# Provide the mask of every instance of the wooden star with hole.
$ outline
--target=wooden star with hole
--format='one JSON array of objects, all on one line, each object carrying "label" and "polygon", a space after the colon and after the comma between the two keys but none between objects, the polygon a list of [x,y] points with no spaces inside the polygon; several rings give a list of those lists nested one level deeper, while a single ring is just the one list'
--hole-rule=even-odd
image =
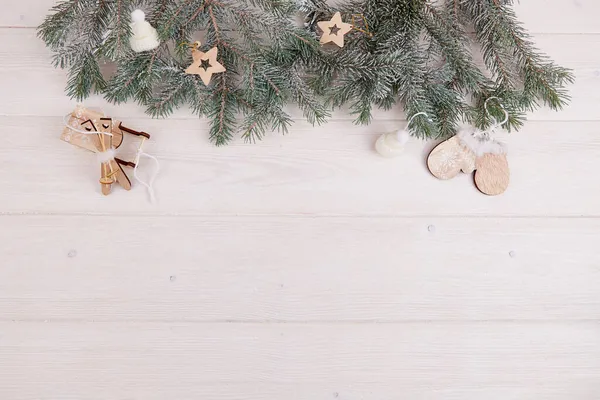
[{"label": "wooden star with hole", "polygon": [[192,50],[193,63],[186,69],[185,73],[199,75],[206,86],[209,86],[213,73],[220,73],[226,71],[225,67],[217,61],[218,47],[214,47],[205,53],[196,49]]},{"label": "wooden star with hole", "polygon": [[318,27],[323,31],[320,41],[321,44],[324,44],[332,42],[340,47],[344,47],[344,35],[351,31],[352,27],[352,24],[345,23],[342,21],[340,12],[336,12],[333,16],[331,20],[327,21],[321,21],[317,23]]}]

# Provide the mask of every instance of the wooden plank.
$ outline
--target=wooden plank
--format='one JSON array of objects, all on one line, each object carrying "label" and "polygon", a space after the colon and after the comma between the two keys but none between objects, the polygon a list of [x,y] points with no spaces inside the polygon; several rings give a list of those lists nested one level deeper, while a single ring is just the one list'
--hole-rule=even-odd
[{"label": "wooden plank", "polygon": [[[597,1],[591,0],[563,1],[530,0],[515,3],[515,9],[520,19],[528,30],[537,33],[600,33],[600,27],[596,17],[600,12],[600,6]],[[48,11],[57,2],[53,0],[25,0],[27,1],[9,2],[3,3],[4,12],[0,14],[0,27],[36,27],[42,22]]]},{"label": "wooden plank", "polygon": [[[170,120],[124,119],[132,127],[150,132],[154,137],[144,148],[161,159],[162,167],[156,186],[159,202],[155,205],[149,204],[144,188],[134,182],[133,192],[118,190],[106,198],[99,194],[96,156],[91,153],[59,141],[63,119],[40,117],[0,117],[4,145],[0,149],[0,185],[3,189],[0,199],[0,213],[83,213],[121,215],[143,214],[212,215],[265,214],[426,216],[431,215],[600,216],[600,196],[597,183],[597,155],[600,149],[600,122],[530,122],[522,132],[503,137],[509,147],[508,159],[511,170],[511,182],[506,194],[492,198],[483,195],[476,189],[471,176],[463,174],[451,181],[439,181],[428,172],[424,160],[435,143],[409,142],[406,153],[397,159],[384,159],[373,150],[375,141],[380,133],[396,129],[405,123],[398,121],[378,121],[368,127],[353,127],[348,121],[335,121],[316,129],[305,123],[298,122],[288,136],[274,134],[255,146],[239,141],[227,147],[216,148],[209,142],[201,120]],[[121,158],[132,159],[137,138],[127,137]],[[147,178],[155,166],[146,161],[140,168],[140,175]],[[131,168],[126,171],[132,177]]]},{"label": "wooden plank", "polygon": [[[0,109],[3,115],[36,115],[53,116],[64,115],[72,110],[74,102],[65,97],[64,90],[67,80],[65,71],[54,69],[51,64],[51,55],[42,42],[37,39],[34,32],[30,30],[2,29],[3,40],[0,44],[0,86],[11,95],[0,98]],[[596,111],[600,105],[600,36],[588,35],[577,36],[569,35],[541,35],[536,38],[539,46],[566,67],[574,69],[577,78],[576,83],[569,88],[573,100],[571,105],[560,113],[546,109],[542,109],[532,114],[531,120],[596,120],[600,117]],[[94,96],[85,104],[102,107],[111,112],[117,112],[120,116],[144,117],[144,109],[136,104],[130,104],[117,106],[108,104],[100,96]],[[374,114],[376,120],[394,119],[402,115],[401,111],[391,112],[377,110]],[[186,109],[175,112],[174,118],[196,118]],[[342,111],[335,114],[336,119],[354,119],[347,113]],[[298,118],[302,117],[298,110],[292,109],[292,114]],[[35,95],[42,92],[43,96]]]},{"label": "wooden plank", "polygon": [[270,321],[293,322],[332,321],[382,322],[395,321],[534,320],[597,320],[600,309],[600,254],[597,249],[600,232],[600,219],[386,218],[208,217],[46,217],[0,216],[0,320],[99,321]]},{"label": "wooden plank", "polygon": [[570,324],[560,323],[525,324],[495,323],[455,325],[442,323],[342,325],[320,324],[301,325],[241,324],[164,324],[131,322],[117,323],[14,323],[0,323],[2,338],[0,345],[0,397],[11,400],[40,399],[110,399],[114,398],[159,399],[304,399],[397,399],[400,392],[406,398],[473,400],[511,398],[520,399],[541,398],[553,400],[593,400],[600,391],[600,325],[596,322]]},{"label": "wooden plank", "polygon": [[564,33],[575,34],[584,33],[595,34],[600,33],[600,25],[596,17],[600,11],[600,5],[597,1],[591,0],[558,1],[536,0],[528,0],[526,1],[515,1],[515,9],[520,20],[529,31],[535,33]]}]

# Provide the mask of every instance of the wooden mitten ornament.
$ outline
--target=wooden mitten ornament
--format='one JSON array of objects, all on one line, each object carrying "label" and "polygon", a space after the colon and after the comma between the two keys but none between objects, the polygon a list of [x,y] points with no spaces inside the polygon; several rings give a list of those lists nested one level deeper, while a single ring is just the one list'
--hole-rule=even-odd
[{"label": "wooden mitten ornament", "polygon": [[[428,157],[427,164],[430,171],[437,179],[447,180],[456,177],[460,172],[469,173],[475,171],[474,179],[477,189],[487,195],[494,196],[504,193],[508,187],[510,179],[510,172],[506,155],[506,149],[503,144],[490,138],[488,132],[474,131],[476,132],[462,132],[435,147]],[[505,113],[505,120],[493,126],[490,131],[507,122],[509,114],[502,108]],[[485,107],[487,112],[487,102],[493,98],[486,100]]]},{"label": "wooden mitten ornament", "polygon": [[476,170],[474,179],[477,187],[481,192],[487,195],[494,196],[504,193],[508,187],[510,179],[510,172],[507,159],[505,154],[497,154],[489,153],[479,157],[476,161]]},{"label": "wooden mitten ornament", "polygon": [[430,171],[437,179],[448,180],[456,177],[460,172],[467,173],[475,172],[475,184],[482,193],[495,196],[503,193],[508,187],[510,174],[504,147],[501,143],[488,139],[478,139],[470,133],[460,133],[435,147],[428,157],[427,164]]},{"label": "wooden mitten ornament", "polygon": [[430,171],[436,178],[443,180],[448,180],[457,176],[461,171],[465,173],[470,173],[475,170],[476,160],[476,154],[463,144],[458,136],[454,136],[436,146],[428,157],[427,164]]}]

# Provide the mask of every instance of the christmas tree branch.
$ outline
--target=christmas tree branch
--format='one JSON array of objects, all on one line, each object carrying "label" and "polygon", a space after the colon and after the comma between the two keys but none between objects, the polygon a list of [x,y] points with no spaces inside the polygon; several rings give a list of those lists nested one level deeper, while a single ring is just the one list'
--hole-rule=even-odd
[{"label": "christmas tree branch", "polygon": [[[219,145],[227,143],[238,130],[247,141],[261,139],[268,129],[286,131],[292,120],[283,108],[290,103],[298,105],[308,122],[321,124],[329,115],[329,107],[349,106],[358,123],[370,123],[374,107],[388,110],[400,102],[407,117],[423,111],[429,114],[433,123],[418,117],[411,125],[412,133],[423,138],[453,135],[462,119],[484,128],[493,121],[482,106],[489,97],[498,96],[510,114],[506,129],[518,128],[524,123],[525,113],[543,104],[553,109],[561,109],[570,100],[565,86],[573,81],[572,71],[557,65],[536,49],[529,35],[516,18],[511,0],[345,0],[334,7],[320,0],[68,0],[59,2],[39,28],[38,34],[52,51],[54,65],[68,70],[67,94],[79,100],[99,91],[111,102],[120,103],[132,99],[145,106],[151,115],[165,117],[187,103],[198,116],[210,118],[210,138]],[[216,46],[219,61],[227,71],[215,74],[206,86],[200,78],[185,73],[192,60],[189,48],[181,45],[191,41],[200,32],[206,32],[202,51]],[[161,45],[153,50],[134,53],[129,44],[145,37],[135,37],[130,14],[134,6],[141,6],[158,32]],[[321,47],[316,23],[331,18],[335,11],[340,11],[344,21],[353,21],[354,29],[345,35],[344,48]],[[474,28],[476,41],[481,45],[485,67],[474,64],[469,31]],[[117,65],[116,72],[108,79],[103,76],[99,65],[107,61]],[[295,26],[293,19],[297,9],[307,13],[305,29]],[[498,120],[504,115],[498,103],[489,104],[490,114]]]}]

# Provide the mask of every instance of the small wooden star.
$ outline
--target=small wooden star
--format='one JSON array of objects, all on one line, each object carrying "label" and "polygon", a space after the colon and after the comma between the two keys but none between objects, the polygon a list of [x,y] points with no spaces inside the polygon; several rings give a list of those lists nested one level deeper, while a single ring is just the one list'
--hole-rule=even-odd
[{"label": "small wooden star", "polygon": [[194,48],[192,51],[193,63],[186,69],[185,73],[199,75],[205,85],[209,85],[213,74],[224,72],[226,71],[225,67],[217,61],[218,47],[214,47],[205,53]]},{"label": "small wooden star", "polygon": [[332,42],[340,47],[344,47],[344,35],[351,31],[353,27],[352,24],[345,23],[342,21],[340,12],[336,12],[333,16],[331,20],[327,21],[321,21],[317,23],[318,27],[323,31],[320,41],[321,44],[324,44]]}]

